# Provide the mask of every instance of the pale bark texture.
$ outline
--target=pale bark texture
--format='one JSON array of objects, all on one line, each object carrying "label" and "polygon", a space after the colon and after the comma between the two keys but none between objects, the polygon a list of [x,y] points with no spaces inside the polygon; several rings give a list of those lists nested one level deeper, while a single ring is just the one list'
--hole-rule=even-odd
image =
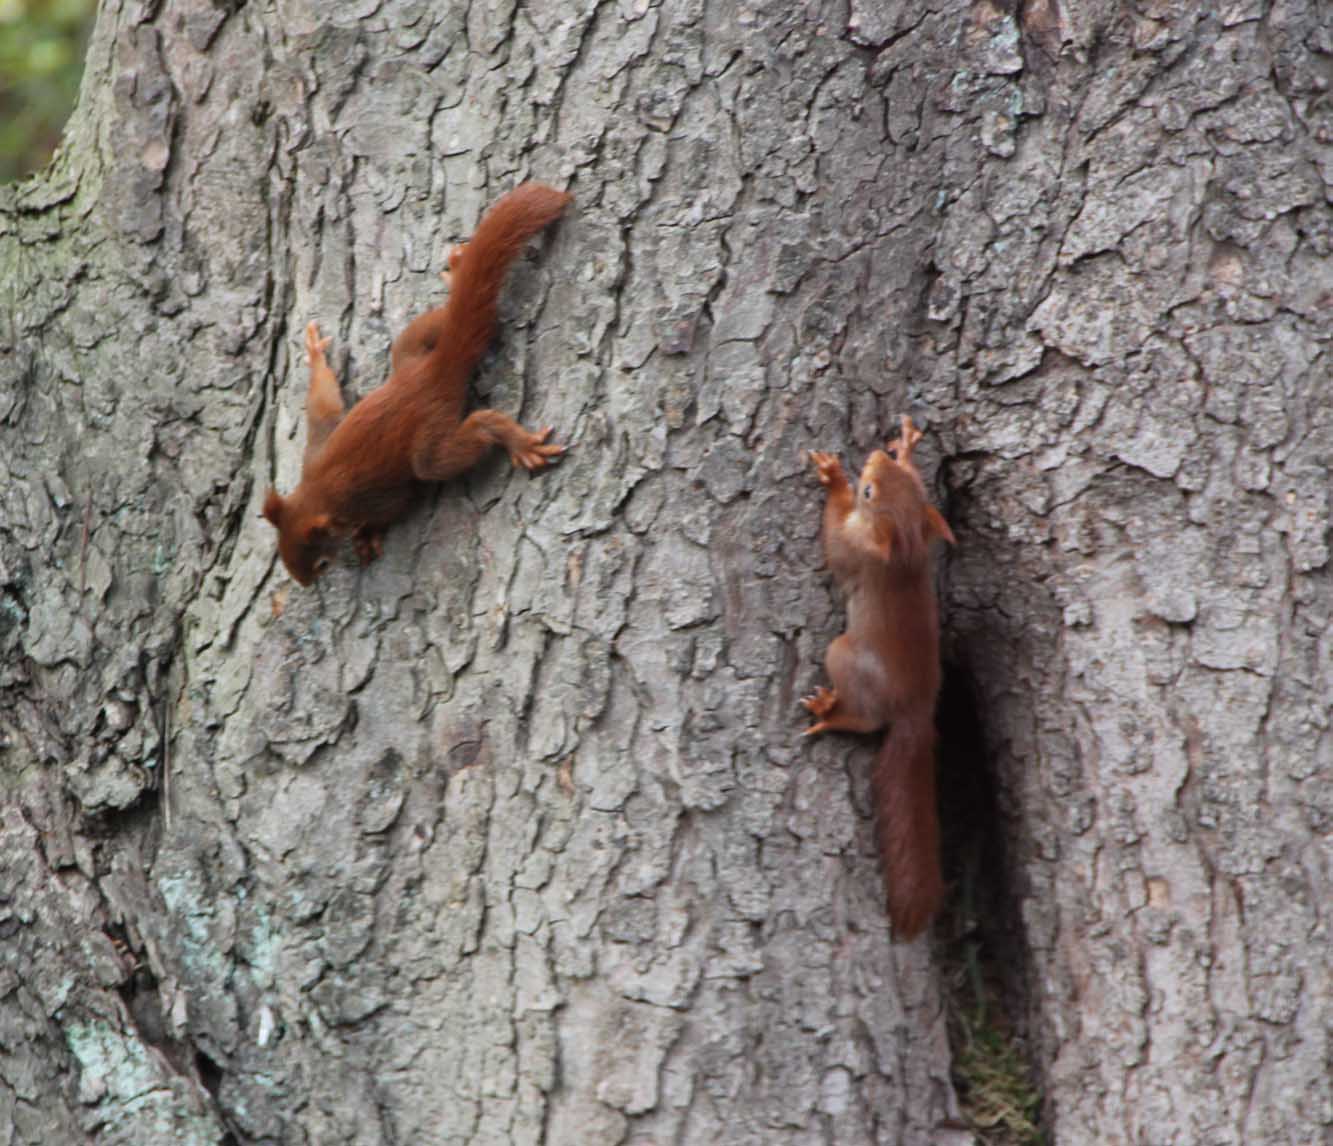
[{"label": "pale bark texture", "polygon": [[[890,943],[865,794],[872,743],[801,740],[798,707],[842,618],[818,557],[819,493],[802,453],[838,449],[854,464],[909,411],[928,426],[932,477],[959,543],[943,578],[947,660],[971,684],[986,750],[970,767],[994,780],[1021,959],[1011,969],[1054,1143],[1310,1143],[1330,1132],[1329,480],[1330,28],[1318,3],[979,4],[513,3],[105,2],[63,156],[39,179],[0,193],[0,489],[0,1140],[20,1144],[960,1143],[938,967],[930,943]],[[477,396],[572,445],[561,466],[534,480],[496,460],[427,499],[364,571],[347,560],[308,591],[288,580],[258,509],[266,485],[293,486],[302,457],[305,323],[319,319],[349,400],[384,380],[391,337],[440,296],[443,255],[498,195],[527,177],[572,191],[569,216],[515,266]]]}]

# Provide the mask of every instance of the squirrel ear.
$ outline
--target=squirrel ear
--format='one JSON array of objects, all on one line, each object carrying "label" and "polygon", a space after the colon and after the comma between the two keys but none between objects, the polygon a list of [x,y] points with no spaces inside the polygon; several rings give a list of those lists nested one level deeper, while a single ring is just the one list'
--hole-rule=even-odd
[{"label": "squirrel ear", "polygon": [[330,532],[332,520],[328,513],[313,515],[304,527],[304,539],[308,543],[323,539]]},{"label": "squirrel ear", "polygon": [[956,545],[956,540],[949,525],[935,507],[927,505],[926,510],[927,533],[941,538],[951,545]]},{"label": "squirrel ear", "polygon": [[269,520],[275,527],[279,526],[284,507],[284,501],[275,489],[270,488],[267,492],[264,501],[262,510],[263,516]]}]

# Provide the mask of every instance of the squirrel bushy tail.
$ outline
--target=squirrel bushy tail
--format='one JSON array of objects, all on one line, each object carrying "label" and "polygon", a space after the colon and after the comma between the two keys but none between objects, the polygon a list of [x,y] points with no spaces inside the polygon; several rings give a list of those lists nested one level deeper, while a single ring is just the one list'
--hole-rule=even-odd
[{"label": "squirrel bushy tail", "polygon": [[939,859],[939,823],[936,805],[935,732],[931,717],[905,716],[892,720],[877,757],[872,778],[877,840],[885,877],[888,913],[897,939],[911,940],[927,926],[942,901],[944,888]]},{"label": "squirrel bushy tail", "polygon": [[432,350],[433,365],[447,367],[451,374],[467,376],[487,349],[496,326],[498,297],[510,265],[522,250],[527,240],[556,220],[573,196],[539,183],[524,183],[500,198],[483,216],[470,240],[463,246],[461,256],[451,264],[450,294],[444,313],[444,333]]}]

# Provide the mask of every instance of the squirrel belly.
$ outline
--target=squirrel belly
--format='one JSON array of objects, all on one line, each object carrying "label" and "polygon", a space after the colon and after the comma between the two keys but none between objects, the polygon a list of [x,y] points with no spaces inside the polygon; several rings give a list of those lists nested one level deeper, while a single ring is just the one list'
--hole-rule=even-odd
[{"label": "squirrel belly", "polygon": [[328,343],[312,321],[305,336],[311,372],[307,406],[309,438],[299,485],[286,498],[270,488],[264,501],[263,514],[277,528],[279,554],[294,579],[307,586],[324,571],[340,541],[351,538],[363,563],[379,556],[384,529],[407,513],[423,483],[446,480],[472,468],[497,444],[507,451],[513,464],[535,473],[559,457],[565,448],[548,441],[552,429],[530,431],[496,410],[478,410],[464,417],[468,378],[494,336],[500,293],[508,270],[528,240],[555,221],[572,199],[568,194],[538,183],[524,183],[498,200],[482,217],[471,240],[454,250],[449,257],[450,296],[445,304],[415,318],[392,345],[390,378],[346,413],[337,384],[324,353]]},{"label": "squirrel belly", "polygon": [[827,563],[847,597],[847,630],[832,642],[824,660],[833,687],[819,687],[801,702],[816,720],[805,735],[834,731],[867,733],[886,730],[872,776],[877,842],[885,877],[887,909],[896,939],[910,940],[924,930],[942,903],[944,888],[939,859],[939,827],[936,801],[934,709],[940,681],[938,612],[932,582],[929,548],[932,539],[954,540],[950,527],[925,498],[925,487],[910,455],[921,434],[905,416],[899,438],[871,454],[854,489],[834,454],[812,452],[810,457],[827,492],[823,539]]}]

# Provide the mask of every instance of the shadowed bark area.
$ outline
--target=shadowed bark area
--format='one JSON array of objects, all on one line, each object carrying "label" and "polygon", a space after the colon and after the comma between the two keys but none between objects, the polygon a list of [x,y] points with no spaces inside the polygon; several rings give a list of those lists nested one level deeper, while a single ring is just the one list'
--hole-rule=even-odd
[{"label": "shadowed bark area", "polygon": [[[1029,964],[1017,973],[1054,1142],[1302,1142],[1333,1123],[1328,1074],[1328,566],[1329,30],[1317,6],[1237,0],[1205,15],[1189,4],[886,5],[258,3],[106,4],[62,157],[0,199],[0,759],[6,787],[0,826],[0,1102],[19,1142],[198,1143],[959,1143],[939,985],[929,943],[889,943],[866,789],[873,742],[801,742],[799,708],[841,619],[818,553],[820,493],[802,453],[822,447],[857,461],[910,411],[922,423],[957,545],[942,602],[949,654],[975,684]],[[283,572],[259,507],[266,485],[294,486],[304,445],[304,327],[317,318],[349,402],[384,380],[391,338],[442,295],[437,272],[487,204],[526,177],[571,191],[569,214],[510,274],[497,344],[473,382],[479,398],[573,446],[558,468],[534,480],[496,461],[428,498],[365,571],[347,561],[302,591]]]}]

